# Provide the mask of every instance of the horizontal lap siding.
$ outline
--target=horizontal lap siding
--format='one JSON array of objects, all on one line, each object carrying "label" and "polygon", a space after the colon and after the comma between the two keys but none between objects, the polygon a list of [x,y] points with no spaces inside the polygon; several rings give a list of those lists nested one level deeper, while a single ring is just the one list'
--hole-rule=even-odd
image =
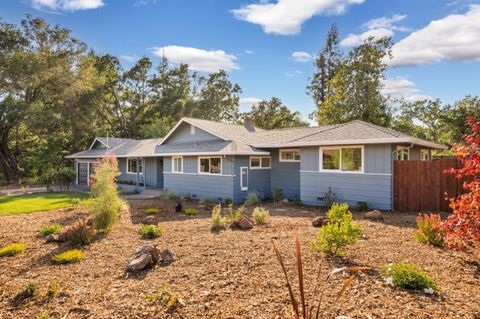
[{"label": "horizontal lap siding", "polygon": [[273,149],[275,150],[270,150],[272,159],[271,180],[271,189],[272,191],[277,187],[281,189],[284,196],[289,199],[300,199],[300,162],[279,162],[279,149]]},{"label": "horizontal lap siding", "polygon": [[[234,163],[234,181],[233,185],[234,195],[233,199],[235,203],[240,203],[244,201],[249,192],[256,191],[260,193],[264,198],[270,198],[271,194],[270,183],[270,179],[271,169],[253,169],[253,170],[249,168],[250,160],[249,156],[236,156]],[[249,180],[248,185],[248,190],[242,192],[240,185],[240,167],[248,167]]]},{"label": "horizontal lap siding", "polygon": [[194,174],[184,174],[166,173],[164,176],[164,188],[169,191],[172,191],[178,195],[182,196],[189,194],[194,198],[200,199],[210,197],[215,200],[229,198],[233,197],[233,176],[214,176]]},{"label": "horizontal lap siding", "polygon": [[[117,178],[117,180],[127,180],[135,182],[136,180],[136,174],[128,174],[127,171],[127,159],[125,158],[119,158],[118,160],[118,164],[119,170],[121,174]],[[141,181],[142,180],[141,176],[139,176],[139,180]]]}]

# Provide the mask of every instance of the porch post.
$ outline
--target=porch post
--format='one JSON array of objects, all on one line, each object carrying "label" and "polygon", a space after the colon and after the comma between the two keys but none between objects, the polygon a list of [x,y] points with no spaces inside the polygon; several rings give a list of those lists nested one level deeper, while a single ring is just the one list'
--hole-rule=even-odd
[{"label": "porch post", "polygon": [[137,159],[136,174],[136,188],[138,191],[139,187],[139,159],[137,156],[136,161]]}]

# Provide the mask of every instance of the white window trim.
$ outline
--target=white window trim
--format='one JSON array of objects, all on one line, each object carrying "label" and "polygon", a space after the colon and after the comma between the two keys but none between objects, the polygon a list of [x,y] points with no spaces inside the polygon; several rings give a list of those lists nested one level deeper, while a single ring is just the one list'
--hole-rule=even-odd
[{"label": "white window trim", "polygon": [[[248,177],[249,172],[248,167],[240,167],[240,187],[241,191],[247,191],[248,189],[248,181],[249,175]],[[247,185],[245,188],[243,185],[243,177],[242,170],[245,169],[246,169],[247,181]]]},{"label": "white window trim", "polygon": [[[223,164],[222,157],[220,156],[208,156],[206,157],[198,157],[197,163],[198,165],[198,174],[203,175],[216,175],[214,176],[222,175],[223,173]],[[220,173],[202,172],[200,170],[200,166],[201,159],[209,159],[209,163],[210,161],[210,159],[220,159]]]},{"label": "white window trim", "polygon": [[[300,149],[280,149],[279,152],[279,162],[301,162],[301,160]],[[283,160],[282,157],[282,153],[284,153],[285,152],[298,152],[300,156],[300,160],[294,160],[296,159],[288,160]]]},{"label": "white window trim", "polygon": [[[172,161],[171,166],[172,164],[171,171],[173,173],[183,173],[183,156],[172,156]],[[175,159],[180,159],[181,161],[181,169],[180,171],[176,171],[175,168]]]},{"label": "white window trim", "polygon": [[[249,161],[249,168],[252,169],[271,169],[271,156],[250,156]],[[259,159],[260,163],[260,166],[258,167],[252,167],[251,163],[252,159]],[[262,159],[265,159],[263,158],[268,158],[270,161],[270,165],[267,167],[263,167],[262,164]]]},{"label": "white window trim", "polygon": [[396,153],[397,153],[397,157],[398,159],[398,155],[404,150],[407,150],[408,154],[407,152],[407,158],[405,159],[399,159],[402,160],[408,160],[406,161],[410,160],[410,148],[406,146],[397,146]]},{"label": "white window trim", "polygon": [[[330,173],[334,173],[357,174],[364,174],[365,172],[365,155],[364,146],[362,145],[342,145],[340,146],[319,147],[319,171],[321,172]],[[361,150],[361,170],[357,171],[345,171],[341,170],[342,162],[342,154],[341,149],[343,148],[360,148]],[[323,169],[323,150],[328,150],[330,149],[340,149],[340,169]]]},{"label": "white window trim", "polygon": [[[127,158],[126,167],[127,174],[136,175],[137,173],[135,172],[131,172],[129,169],[129,161],[132,160],[137,160],[142,162],[142,172],[140,172],[137,174],[142,175],[143,175],[144,167],[144,159],[142,158],[139,159],[135,158]],[[138,168],[138,161],[137,163],[137,170]]]}]

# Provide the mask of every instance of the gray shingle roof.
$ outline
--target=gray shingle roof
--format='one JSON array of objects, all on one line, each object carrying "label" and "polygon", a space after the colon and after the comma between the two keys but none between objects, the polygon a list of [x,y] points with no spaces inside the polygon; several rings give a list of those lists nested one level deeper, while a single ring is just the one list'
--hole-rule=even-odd
[{"label": "gray shingle roof", "polygon": [[[151,156],[155,156],[155,149],[162,139],[149,139],[139,140],[115,138],[109,138],[109,144],[110,148],[95,148],[88,150],[80,152],[67,156],[67,158],[92,158],[108,156],[125,157],[133,156],[146,157]],[[106,139],[101,141],[106,145]]]}]

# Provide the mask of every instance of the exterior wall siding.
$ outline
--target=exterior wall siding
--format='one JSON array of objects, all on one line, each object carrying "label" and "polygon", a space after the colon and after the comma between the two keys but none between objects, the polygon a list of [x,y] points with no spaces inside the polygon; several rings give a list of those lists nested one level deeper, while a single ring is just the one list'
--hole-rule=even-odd
[{"label": "exterior wall siding", "polygon": [[300,199],[300,172],[301,162],[279,162],[279,149],[273,149],[268,151],[270,151],[272,160],[271,179],[271,188],[272,192],[278,186],[282,191],[285,198],[292,199]]},{"label": "exterior wall siding", "polygon": [[[234,192],[233,199],[234,203],[239,203],[243,202],[248,194],[249,193],[254,191],[259,193],[263,198],[267,199],[271,197],[270,179],[271,177],[271,169],[250,169],[250,156],[236,156],[234,163],[234,169],[233,192]],[[242,191],[240,183],[240,167],[248,167],[248,190]]]},{"label": "exterior wall siding", "polygon": [[[144,158],[144,174],[139,174],[139,182],[145,182],[147,187],[162,187],[157,184],[157,158],[151,158]],[[136,174],[127,173],[127,158],[119,158],[118,161],[119,170],[121,174],[117,179],[120,180],[128,180],[136,183]]]},{"label": "exterior wall siding", "polygon": [[177,129],[167,140],[165,144],[177,144],[197,142],[203,142],[208,141],[221,140],[219,138],[195,126],[195,133],[191,135],[191,125],[187,123],[182,123]]}]

